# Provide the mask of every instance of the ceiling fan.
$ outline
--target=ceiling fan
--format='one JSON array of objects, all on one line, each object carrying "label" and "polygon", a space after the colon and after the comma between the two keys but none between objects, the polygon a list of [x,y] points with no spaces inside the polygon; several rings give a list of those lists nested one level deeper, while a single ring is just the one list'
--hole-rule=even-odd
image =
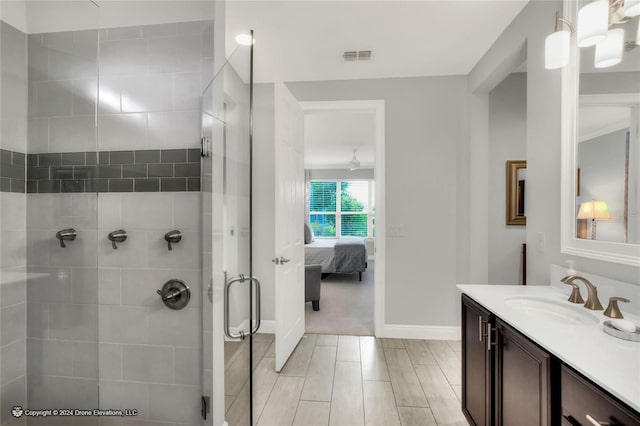
[{"label": "ceiling fan", "polygon": [[348,163],[349,165],[350,171],[353,171],[359,169],[361,164],[359,160],[356,157],[356,155],[357,149],[353,149],[353,155],[352,160]]}]

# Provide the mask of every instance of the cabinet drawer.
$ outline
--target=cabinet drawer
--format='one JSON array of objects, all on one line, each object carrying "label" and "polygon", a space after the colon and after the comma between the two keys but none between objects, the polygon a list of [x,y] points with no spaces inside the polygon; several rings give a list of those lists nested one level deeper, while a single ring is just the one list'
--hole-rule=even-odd
[{"label": "cabinet drawer", "polygon": [[[640,426],[640,415],[625,407],[592,384],[567,367],[563,365],[561,369],[561,384],[563,425],[567,424],[578,426],[592,426],[598,424],[616,426]],[[590,422],[587,416],[591,417],[595,422]]]}]

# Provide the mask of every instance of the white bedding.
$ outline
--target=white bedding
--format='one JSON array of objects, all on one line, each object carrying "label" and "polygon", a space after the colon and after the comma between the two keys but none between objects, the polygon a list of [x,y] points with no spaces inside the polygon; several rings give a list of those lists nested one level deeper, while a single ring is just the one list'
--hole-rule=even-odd
[{"label": "white bedding", "polygon": [[334,247],[338,239],[334,238],[324,239],[316,238],[313,242],[305,245],[305,265],[314,264],[318,264],[322,266],[322,273],[328,273],[335,272],[335,251]]}]

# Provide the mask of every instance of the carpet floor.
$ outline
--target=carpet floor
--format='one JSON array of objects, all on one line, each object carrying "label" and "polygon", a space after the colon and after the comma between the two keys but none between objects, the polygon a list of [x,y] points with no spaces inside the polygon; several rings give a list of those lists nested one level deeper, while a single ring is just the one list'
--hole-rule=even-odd
[{"label": "carpet floor", "polygon": [[362,281],[358,281],[358,273],[348,275],[342,274],[331,274],[321,281],[320,311],[313,311],[311,302],[306,303],[306,333],[333,334],[362,335],[373,335],[374,331],[374,261],[368,261],[368,267],[362,274]]}]

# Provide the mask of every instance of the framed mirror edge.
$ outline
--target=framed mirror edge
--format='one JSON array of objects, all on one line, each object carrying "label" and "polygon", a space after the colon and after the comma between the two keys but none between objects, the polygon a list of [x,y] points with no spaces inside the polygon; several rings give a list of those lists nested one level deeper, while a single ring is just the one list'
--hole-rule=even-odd
[{"label": "framed mirror edge", "polygon": [[[575,217],[575,197],[577,185],[576,164],[575,160],[577,135],[577,113],[581,98],[588,103],[594,103],[597,96],[597,103],[611,102],[614,96],[616,100],[625,98],[630,102],[640,96],[638,93],[607,95],[591,95],[579,96],[579,50],[573,37],[570,47],[570,59],[568,65],[562,68],[561,81],[561,217],[561,253],[603,261],[633,266],[640,267],[640,245],[579,239],[575,237],[576,222]],[[573,21],[576,20],[579,3],[577,0],[564,0],[563,5],[563,15]]]}]

